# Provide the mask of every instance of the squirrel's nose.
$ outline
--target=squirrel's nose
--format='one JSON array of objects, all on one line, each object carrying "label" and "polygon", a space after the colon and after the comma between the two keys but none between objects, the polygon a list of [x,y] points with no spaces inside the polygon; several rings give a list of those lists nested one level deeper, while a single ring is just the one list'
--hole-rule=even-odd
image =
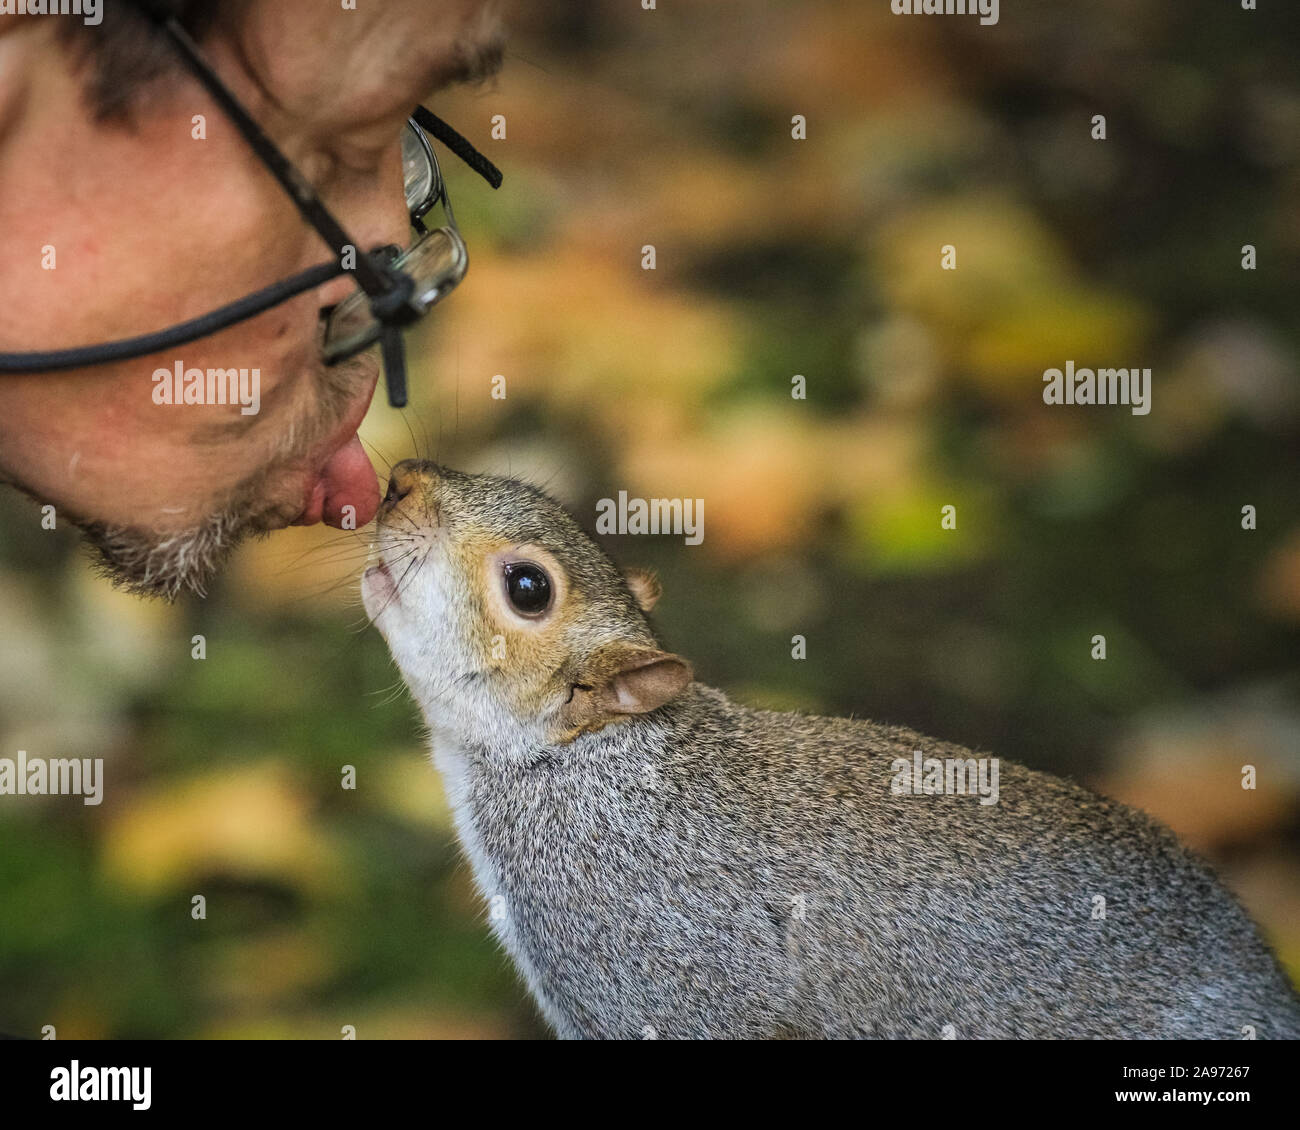
[{"label": "squirrel's nose", "polygon": [[391,508],[407,496],[418,484],[422,478],[427,478],[427,464],[419,460],[410,459],[399,462],[392,467],[391,474],[383,504],[387,508]]},{"label": "squirrel's nose", "polygon": [[383,501],[384,505],[391,507],[407,496],[412,488],[409,482],[399,481],[398,476],[392,476],[389,481]]}]

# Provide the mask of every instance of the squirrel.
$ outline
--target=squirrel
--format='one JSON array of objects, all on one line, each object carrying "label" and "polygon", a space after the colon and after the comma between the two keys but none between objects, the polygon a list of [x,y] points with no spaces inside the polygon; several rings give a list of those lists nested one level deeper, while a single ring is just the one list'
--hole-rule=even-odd
[{"label": "squirrel", "polygon": [[1298,1038],[1300,1000],[1251,920],[1209,869],[1149,816],[1051,775],[1001,761],[995,798],[897,788],[899,773],[917,757],[974,760],[973,752],[890,724],[749,709],[695,680],[688,660],[663,650],[647,618],[661,591],[651,573],[619,569],[560,504],[527,483],[409,460],[394,466],[375,535],[379,562],[362,575],[362,600],[423,712],[462,846],[489,907],[489,921],[558,1037],[571,1038]]}]

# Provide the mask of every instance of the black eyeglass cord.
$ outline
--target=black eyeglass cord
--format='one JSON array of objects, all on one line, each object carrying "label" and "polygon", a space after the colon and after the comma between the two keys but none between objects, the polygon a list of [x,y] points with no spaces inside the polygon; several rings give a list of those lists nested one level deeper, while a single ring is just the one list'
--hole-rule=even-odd
[{"label": "black eyeglass cord", "polygon": [[371,312],[381,325],[380,339],[381,355],[390,407],[405,408],[408,398],[404,347],[402,337],[402,327],[419,317],[411,302],[415,285],[410,276],[400,272],[393,272],[394,288],[386,293],[370,299]]},{"label": "black eyeglass cord", "polygon": [[501,171],[488,159],[475,149],[467,139],[447,123],[422,106],[417,106],[412,115],[419,125],[438,140],[495,189],[501,186],[503,179]]},{"label": "black eyeglass cord", "polygon": [[262,289],[216,310],[158,332],[120,340],[110,343],[51,351],[19,353],[0,353],[0,373],[38,373],[59,371],[144,356],[205,337],[258,314],[302,293],[320,286],[345,272],[337,263],[324,263]]}]

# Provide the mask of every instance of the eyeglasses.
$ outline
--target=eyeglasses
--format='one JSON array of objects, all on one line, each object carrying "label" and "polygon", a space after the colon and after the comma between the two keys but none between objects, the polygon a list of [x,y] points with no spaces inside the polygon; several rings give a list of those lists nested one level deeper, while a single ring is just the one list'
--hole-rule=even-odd
[{"label": "eyeglasses", "polygon": [[[410,298],[423,314],[461,282],[468,265],[467,249],[456,225],[439,166],[428,136],[413,117],[403,132],[403,168],[407,208],[417,239],[405,252],[392,246],[377,249],[371,254],[384,258],[392,269],[411,278],[415,284]],[[326,362],[333,365],[365,349],[383,336],[384,322],[374,314],[370,295],[362,288],[330,311],[326,324],[323,350]],[[431,230],[425,219],[440,204],[447,223]]]},{"label": "eyeglasses", "polygon": [[[49,372],[115,362],[147,355],[201,338],[253,317],[345,273],[352,275],[360,289],[328,312],[322,349],[326,364],[337,364],[378,342],[381,347],[389,404],[401,408],[408,402],[402,331],[423,316],[461,281],[469,264],[465,245],[456,225],[430,137],[437,139],[497,189],[503,174],[462,136],[422,106],[415,109],[403,132],[402,150],[407,207],[417,239],[404,251],[390,245],[363,252],[320,200],[311,184],[271,141],[203,57],[177,19],[152,16],[188,66],[293,201],[304,218],[335,253],[335,260],[309,269],[202,316],[157,332],[109,343],[55,351],[0,353],[0,374]],[[447,222],[432,229],[425,220],[440,205]]]}]

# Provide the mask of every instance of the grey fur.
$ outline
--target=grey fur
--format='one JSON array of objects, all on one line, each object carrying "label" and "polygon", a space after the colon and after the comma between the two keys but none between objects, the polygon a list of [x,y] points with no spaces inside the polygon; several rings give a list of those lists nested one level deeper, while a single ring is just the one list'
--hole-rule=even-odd
[{"label": "grey fur", "polygon": [[[751,710],[698,682],[664,707],[512,758],[440,723],[440,705],[425,703],[462,839],[483,893],[499,911],[489,918],[560,1037],[1195,1038],[1300,1037],[1300,1001],[1249,918],[1206,866],[1149,817],[1067,782],[1002,760],[998,803],[981,805],[977,796],[893,794],[894,758],[975,756],[970,751],[877,723]],[[519,525],[521,509],[534,515],[527,536],[553,542],[598,608],[624,617],[609,632],[644,639],[647,625],[602,551],[549,499],[514,483],[503,520]],[[499,505],[509,480],[483,478],[480,487]],[[474,477],[454,476],[456,495],[475,494]],[[1105,899],[1105,918],[1093,917],[1097,895]]]},{"label": "grey fur", "polygon": [[[509,925],[501,935],[560,1037],[639,1037],[649,1027],[660,1037],[839,1037],[940,1038],[949,1024],[958,1038],[1240,1038],[1248,1025],[1262,1038],[1300,1037],[1300,1004],[1251,922],[1206,867],[1149,817],[1054,777],[1003,761],[999,803],[985,806],[972,796],[894,796],[890,763],[917,748],[936,758],[972,755],[905,730],[871,723],[748,710],[699,683],[653,715],[581,737],[524,770],[475,761],[464,815],[494,871],[488,894],[502,894]],[[1096,895],[1106,898],[1106,919],[1091,917]]]}]

